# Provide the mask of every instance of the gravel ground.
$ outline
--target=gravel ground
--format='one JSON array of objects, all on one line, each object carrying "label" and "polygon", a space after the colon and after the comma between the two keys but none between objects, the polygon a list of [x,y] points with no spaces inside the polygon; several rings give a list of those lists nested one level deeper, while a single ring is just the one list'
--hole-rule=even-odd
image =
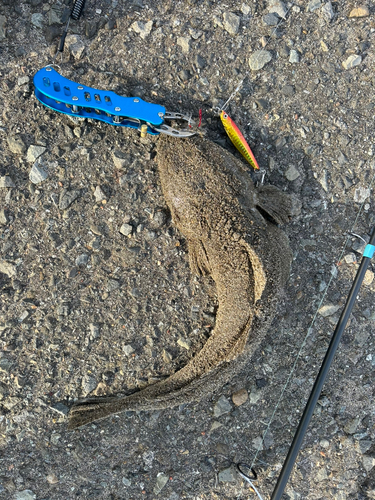
[{"label": "gravel ground", "polygon": [[[60,73],[74,81],[163,104],[170,111],[203,113],[203,126],[208,136],[234,152],[212,108],[223,104],[244,77],[244,83],[227,110],[243,131],[269,182],[294,195],[299,212],[286,228],[294,255],[292,274],[270,332],[248,366],[208,401],[160,412],[129,412],[68,433],[66,414],[73,401],[88,394],[125,394],[164,377],[185,364],[204,344],[214,323],[217,304],[213,281],[191,277],[185,240],[173,226],[159,187],[155,150],[157,138],[97,122],[77,121],[44,108],[33,95],[33,73],[50,62],[69,11],[69,0],[30,0],[23,2],[2,1],[0,5],[0,148],[2,155],[0,170],[0,344],[0,499],[36,500],[85,499],[254,499],[255,494],[233,469],[234,462],[255,463],[258,479],[255,484],[265,499],[270,497],[297,424],[360,260],[363,241],[347,233],[352,230],[366,240],[375,221],[371,182],[375,172],[373,135],[375,102],[374,53],[375,7],[341,1],[254,2],[105,0],[88,1],[81,21],[71,23]],[[374,332],[375,328],[374,269],[370,267],[285,494],[285,499],[375,499]],[[317,309],[317,318],[302,351],[291,380],[273,416],[281,392]],[[321,304],[321,297],[332,275],[333,279]],[[269,432],[261,438],[272,416]],[[274,29],[287,10],[286,19]]]}]

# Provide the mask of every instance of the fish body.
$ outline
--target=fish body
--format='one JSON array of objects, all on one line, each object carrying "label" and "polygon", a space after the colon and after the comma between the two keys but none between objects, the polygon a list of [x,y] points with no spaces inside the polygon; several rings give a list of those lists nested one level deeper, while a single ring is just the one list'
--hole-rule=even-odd
[{"label": "fish body", "polygon": [[225,130],[228,135],[230,139],[237,149],[241,154],[250,164],[254,169],[258,170],[259,166],[256,160],[254,155],[249,146],[243,135],[233,120],[229,116],[225,111],[221,111],[220,117]]},{"label": "fish body", "polygon": [[266,186],[256,189],[244,164],[226,150],[204,138],[197,136],[188,140],[159,137],[157,159],[162,190],[174,223],[187,240],[190,266],[193,273],[200,275],[211,275],[216,285],[219,304],[214,328],[211,335],[201,350],[181,369],[164,380],[128,396],[117,398],[91,398],[78,403],[71,408],[69,428],[74,428],[123,410],[157,410],[199,400],[223,386],[256,349],[267,330],[274,313],[278,294],[289,276],[291,256],[288,240],[284,232],[275,224],[264,218],[262,214],[266,212],[277,223],[287,222],[291,208],[290,197],[273,186]]}]

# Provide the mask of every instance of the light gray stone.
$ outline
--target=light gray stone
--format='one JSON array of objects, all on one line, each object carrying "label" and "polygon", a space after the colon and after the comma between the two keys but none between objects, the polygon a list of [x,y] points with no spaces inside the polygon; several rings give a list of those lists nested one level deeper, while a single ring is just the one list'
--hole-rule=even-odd
[{"label": "light gray stone", "polygon": [[256,51],[250,56],[249,61],[250,68],[255,71],[262,69],[264,66],[272,60],[272,56],[270,52],[266,50],[260,50]]},{"label": "light gray stone", "polygon": [[361,64],[362,60],[362,57],[359,55],[351,54],[346,60],[342,62],[342,66],[347,70],[351,69]]},{"label": "light gray stone", "polygon": [[8,145],[11,152],[15,154],[24,154],[26,151],[26,146],[24,142],[20,136],[9,136],[7,139]]},{"label": "light gray stone", "polygon": [[0,188],[11,188],[15,187],[15,185],[10,176],[6,175],[1,177],[0,178]]},{"label": "light gray stone", "polygon": [[97,203],[104,201],[102,200],[106,200],[106,196],[104,192],[102,190],[100,186],[96,186],[94,193],[94,196],[96,200]]},{"label": "light gray stone", "polygon": [[125,223],[120,227],[120,228],[119,232],[125,236],[127,236],[131,235],[133,230],[133,226],[129,224]]},{"label": "light gray stone", "polygon": [[366,199],[370,197],[371,193],[371,192],[370,188],[368,188],[362,186],[358,188],[357,188],[354,193],[354,201],[358,203],[363,203]]},{"label": "light gray stone", "polygon": [[31,15],[31,23],[36,27],[42,29],[44,24],[44,18],[43,14],[39,13],[35,13]]},{"label": "light gray stone", "polygon": [[231,467],[219,471],[218,478],[219,482],[234,482],[236,481],[238,476],[234,467],[235,466],[231,466]]},{"label": "light gray stone", "polygon": [[214,407],[214,415],[216,418],[219,417],[224,414],[229,413],[232,409],[232,405],[224,395],[222,396],[221,396],[217,402]]},{"label": "light gray stone", "polygon": [[26,490],[15,492],[14,499],[17,500],[35,500],[36,498],[36,494],[34,494],[31,490],[27,490],[26,488]]},{"label": "light gray stone", "polygon": [[223,27],[228,33],[232,35],[236,35],[238,33],[240,24],[240,17],[235,14],[231,12],[225,12],[223,15]]},{"label": "light gray stone", "polygon": [[83,377],[82,382],[82,388],[85,395],[86,395],[90,393],[95,389],[97,385],[97,381],[95,377],[91,375],[87,374]]},{"label": "light gray stone", "polygon": [[67,190],[63,190],[60,195],[59,200],[59,209],[64,210],[65,210],[80,196],[81,192],[80,190],[73,190],[69,191]]},{"label": "light gray stone", "polygon": [[135,21],[131,26],[134,32],[138,33],[141,37],[143,39],[145,39],[151,32],[153,24],[153,23],[152,19],[146,23],[143,23],[139,21]]},{"label": "light gray stone", "polygon": [[154,490],[154,494],[158,495],[165,486],[167,483],[169,478],[163,473],[158,473],[155,486],[153,492]]},{"label": "light gray stone", "polygon": [[270,0],[270,5],[268,11],[270,13],[275,13],[281,18],[285,19],[287,13],[287,9],[285,5],[282,1],[278,0]]},{"label": "light gray stone", "polygon": [[177,46],[178,44],[181,48],[183,53],[185,54],[189,53],[190,47],[190,42],[191,38],[189,37],[178,37],[177,40]]},{"label": "light gray stone", "polygon": [[285,173],[285,177],[290,181],[293,181],[297,179],[300,175],[299,171],[297,169],[294,165],[290,165],[286,171]]},{"label": "light gray stone", "polygon": [[16,266],[11,263],[4,260],[0,259],[0,272],[7,275],[8,277],[12,277],[16,275]]},{"label": "light gray stone", "polygon": [[296,50],[292,49],[290,52],[289,58],[289,62],[294,63],[298,63],[300,62],[300,58],[299,54]]},{"label": "light gray stone", "polygon": [[126,356],[130,356],[134,351],[134,349],[129,343],[128,345],[124,345],[122,349],[124,353]]},{"label": "light gray stone", "polygon": [[362,463],[364,468],[368,473],[375,465],[375,458],[372,458],[374,457],[364,455],[362,458]]},{"label": "light gray stone", "polygon": [[29,173],[29,177],[30,181],[34,184],[39,184],[48,178],[48,172],[46,168],[45,169],[39,159],[34,164],[32,168]]},{"label": "light gray stone", "polygon": [[328,2],[324,4],[321,10],[322,17],[328,21],[329,23],[334,17],[334,13],[331,1],[328,1]]},{"label": "light gray stone", "polygon": [[319,314],[324,317],[332,316],[334,314],[340,309],[340,305],[328,304],[323,306],[318,310],[318,312]]},{"label": "light gray stone", "polygon": [[46,148],[42,146],[34,145],[30,145],[27,151],[27,156],[26,158],[28,162],[35,162],[46,150]]},{"label": "light gray stone", "polygon": [[85,49],[85,45],[81,39],[76,35],[70,35],[66,37],[66,45],[70,52],[73,56],[75,60],[80,60]]},{"label": "light gray stone", "polygon": [[313,12],[321,7],[321,5],[322,5],[320,0],[310,0],[307,6],[307,9],[305,9],[309,12]]}]

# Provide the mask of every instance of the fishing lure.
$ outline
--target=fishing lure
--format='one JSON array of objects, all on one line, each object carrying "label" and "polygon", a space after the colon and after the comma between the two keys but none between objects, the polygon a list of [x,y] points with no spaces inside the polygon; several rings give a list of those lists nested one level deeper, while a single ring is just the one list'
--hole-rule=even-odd
[{"label": "fishing lure", "polygon": [[76,83],[60,75],[50,64],[37,72],[34,77],[35,95],[42,104],[55,111],[81,118],[88,118],[105,122],[113,125],[139,129],[143,138],[147,133],[154,135],[161,133],[177,137],[188,137],[194,135],[194,131],[190,129],[176,129],[165,124],[165,120],[182,120],[187,122],[190,127],[193,123],[190,117],[177,112],[168,112],[163,106],[147,102],[138,97],[128,97],[120,96],[111,91],[100,90]]},{"label": "fishing lure", "polygon": [[222,122],[225,130],[230,139],[234,145],[241,154],[251,165],[254,169],[259,170],[259,166],[249,146],[241,132],[235,123],[224,110],[221,110],[220,117]]}]

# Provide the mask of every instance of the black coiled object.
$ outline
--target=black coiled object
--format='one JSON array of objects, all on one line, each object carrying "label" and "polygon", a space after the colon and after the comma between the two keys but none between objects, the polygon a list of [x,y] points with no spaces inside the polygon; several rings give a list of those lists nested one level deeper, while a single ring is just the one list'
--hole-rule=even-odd
[{"label": "black coiled object", "polygon": [[78,20],[81,15],[83,8],[84,8],[85,0],[75,0],[74,4],[70,17],[75,20]]}]

